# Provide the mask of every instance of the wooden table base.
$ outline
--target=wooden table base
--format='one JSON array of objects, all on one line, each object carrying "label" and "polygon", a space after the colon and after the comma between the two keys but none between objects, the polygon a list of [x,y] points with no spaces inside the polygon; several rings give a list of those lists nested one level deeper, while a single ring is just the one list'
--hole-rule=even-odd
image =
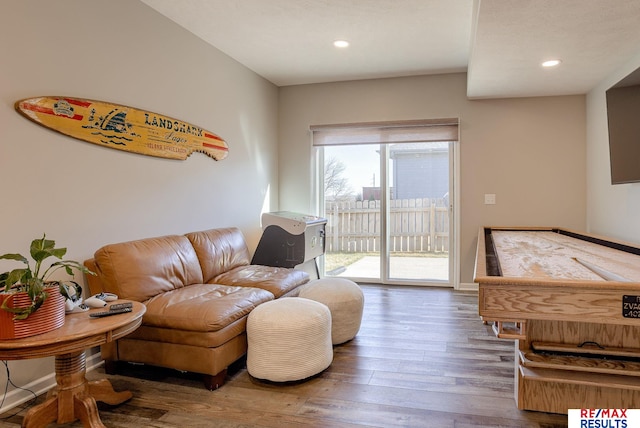
[{"label": "wooden table base", "polygon": [[105,427],[99,416],[96,401],[100,401],[112,405],[120,404],[132,397],[132,393],[128,391],[116,392],[109,381],[105,379],[88,382],[85,376],[86,372],[85,351],[59,355],[55,357],[56,387],[49,391],[44,402],[30,409],[26,414],[21,425],[26,428],[31,427],[42,427],[56,420],[58,424],[68,423],[80,419],[85,427]]}]

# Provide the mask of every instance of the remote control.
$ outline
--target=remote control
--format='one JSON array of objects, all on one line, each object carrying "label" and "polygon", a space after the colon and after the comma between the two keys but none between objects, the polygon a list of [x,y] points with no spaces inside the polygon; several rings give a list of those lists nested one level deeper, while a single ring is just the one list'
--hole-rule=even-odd
[{"label": "remote control", "polygon": [[111,304],[109,308],[110,311],[119,310],[119,309],[128,308],[132,308],[132,306],[133,306],[131,302],[127,302],[125,303]]},{"label": "remote control", "polygon": [[122,309],[112,310],[101,312],[92,313],[88,316],[95,318],[110,316],[118,314],[132,312],[132,308],[120,308]]}]

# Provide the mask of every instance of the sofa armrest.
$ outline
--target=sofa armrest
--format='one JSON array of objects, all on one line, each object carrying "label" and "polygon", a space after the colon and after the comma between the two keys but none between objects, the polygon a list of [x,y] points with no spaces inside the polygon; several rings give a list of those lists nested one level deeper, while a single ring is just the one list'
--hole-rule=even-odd
[{"label": "sofa armrest", "polygon": [[[85,275],[86,280],[89,290],[89,296],[95,295],[104,291],[103,285],[99,275]],[[97,265],[95,259],[91,258],[92,259],[85,260],[83,264],[90,270],[97,273]]]}]

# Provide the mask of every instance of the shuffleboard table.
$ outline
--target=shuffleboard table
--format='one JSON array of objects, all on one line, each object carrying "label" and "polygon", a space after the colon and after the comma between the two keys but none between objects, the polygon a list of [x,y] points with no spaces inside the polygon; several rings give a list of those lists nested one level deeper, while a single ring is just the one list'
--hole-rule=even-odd
[{"label": "shuffleboard table", "polygon": [[481,227],[479,232],[474,279],[479,285],[479,313],[483,321],[491,323],[498,338],[515,339],[515,398],[519,409],[559,413],[565,413],[572,408],[640,408],[640,247],[592,235],[559,228],[531,228]]}]

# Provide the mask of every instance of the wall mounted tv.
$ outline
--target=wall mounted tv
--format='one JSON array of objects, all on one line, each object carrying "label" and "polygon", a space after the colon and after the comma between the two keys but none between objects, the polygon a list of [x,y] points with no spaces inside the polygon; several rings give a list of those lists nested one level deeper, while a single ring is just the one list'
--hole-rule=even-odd
[{"label": "wall mounted tv", "polygon": [[618,184],[640,182],[640,69],[637,69],[619,82],[606,91],[611,177],[611,184]]}]

